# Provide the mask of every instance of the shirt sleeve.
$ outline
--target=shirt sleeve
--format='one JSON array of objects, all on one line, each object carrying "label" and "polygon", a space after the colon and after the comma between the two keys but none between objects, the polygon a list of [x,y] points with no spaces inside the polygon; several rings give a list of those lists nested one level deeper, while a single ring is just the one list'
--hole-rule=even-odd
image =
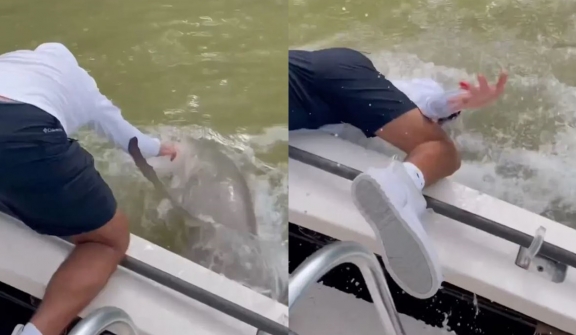
[{"label": "shirt sleeve", "polygon": [[429,78],[420,78],[416,79],[395,82],[395,85],[399,86],[402,91],[411,99],[412,99],[424,115],[429,118],[435,120],[449,120],[454,118],[459,115],[459,111],[455,111],[451,109],[448,102],[450,98],[461,93],[461,90],[455,90],[445,91],[439,83]]},{"label": "shirt sleeve", "polygon": [[120,109],[113,104],[108,98],[101,94],[94,79],[84,70],[80,68],[87,83],[90,94],[93,98],[91,106],[88,110],[90,122],[88,122],[88,126],[102,136],[106,137],[118,147],[127,152],[130,139],[136,137],[138,140],[138,145],[143,156],[147,158],[158,156],[160,149],[160,140],[144,134],[122,117]]},{"label": "shirt sleeve", "polygon": [[127,152],[130,139],[134,137],[138,138],[138,143],[143,156],[146,158],[157,156],[160,150],[160,141],[157,139],[144,134],[124,119],[119,108],[114,105],[108,98],[101,94],[94,79],[84,69],[80,67],[75,57],[70,50],[60,43],[44,43],[37,47],[35,51],[57,59],[75,67],[79,71],[74,73],[74,78],[80,86],[80,92],[85,93],[86,106],[82,112],[87,114],[86,119],[90,121],[86,124],[101,135],[107,138],[117,146]]},{"label": "shirt sleeve", "polygon": [[459,111],[455,111],[450,107],[448,102],[450,98],[459,94],[461,92],[458,90],[453,90],[451,91],[438,93],[438,94],[429,96],[428,98],[424,100],[421,109],[423,114],[429,118],[437,120],[449,118]]},{"label": "shirt sleeve", "polygon": [[144,134],[122,117],[120,109],[114,105],[111,101],[101,94],[96,103],[93,113],[92,121],[88,125],[98,133],[112,141],[118,147],[127,152],[130,139],[134,137],[138,138],[138,145],[143,156],[147,158],[158,156],[160,149],[160,140]]}]

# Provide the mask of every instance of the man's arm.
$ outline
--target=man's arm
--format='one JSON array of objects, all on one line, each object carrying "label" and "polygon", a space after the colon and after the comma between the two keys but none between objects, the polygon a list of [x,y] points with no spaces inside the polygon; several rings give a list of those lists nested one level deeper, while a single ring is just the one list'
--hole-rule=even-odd
[{"label": "man's arm", "polygon": [[120,109],[114,105],[111,101],[101,94],[95,105],[95,110],[93,113],[93,119],[88,125],[98,133],[112,141],[118,147],[128,152],[128,145],[131,138],[136,137],[138,140],[138,145],[144,158],[154,157],[159,155],[161,146],[160,140],[144,134],[122,117]]},{"label": "man's arm", "polygon": [[438,119],[441,122],[453,119],[463,110],[483,108],[493,103],[503,94],[508,76],[506,70],[501,70],[498,80],[496,85],[490,85],[485,76],[481,74],[477,75],[478,83],[477,85],[466,82],[460,82],[460,90],[455,90],[431,97],[429,102],[430,110],[436,109],[436,110],[455,114]]},{"label": "man's arm", "polygon": [[83,86],[79,91],[83,96],[86,106],[84,112],[89,113],[88,118],[90,119],[89,126],[102,136],[106,137],[118,147],[127,152],[130,139],[136,137],[142,154],[146,158],[157,156],[160,154],[173,154],[170,147],[165,148],[165,153],[161,152],[161,145],[159,140],[144,134],[123,118],[120,109],[113,104],[108,98],[101,94],[94,79],[84,69],[80,67],[74,55],[62,43],[44,43],[37,47],[35,51],[43,54],[52,56],[59,61],[75,67],[78,71],[74,71],[74,77],[70,80],[76,80],[77,85]]},{"label": "man's arm", "polygon": [[141,151],[142,155],[146,158],[154,157],[160,155],[161,145],[160,140],[144,134],[122,117],[120,109],[113,104],[107,97],[101,94],[94,79],[83,69],[79,67],[82,76],[87,90],[87,99],[89,98],[90,107],[88,111],[90,114],[90,121],[87,125],[99,134],[107,138],[124,151],[128,153],[129,140],[135,137],[138,139],[138,145]]}]

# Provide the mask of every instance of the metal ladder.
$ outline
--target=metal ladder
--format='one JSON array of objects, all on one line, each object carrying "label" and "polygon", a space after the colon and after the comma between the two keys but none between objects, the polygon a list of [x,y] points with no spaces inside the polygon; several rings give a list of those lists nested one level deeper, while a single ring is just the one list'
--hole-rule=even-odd
[{"label": "metal ladder", "polygon": [[88,315],[75,326],[68,335],[99,335],[109,327],[115,325],[123,325],[127,332],[126,335],[137,335],[136,327],[130,316],[126,312],[119,308],[115,307],[107,306],[95,310]]},{"label": "metal ladder", "polygon": [[360,269],[380,318],[385,330],[385,335],[406,335],[385,279],[384,274],[377,259],[373,253],[362,245],[356,242],[343,241],[345,242],[336,242],[324,247],[306,259],[294,272],[290,277],[289,288],[289,310],[308,287],[319,280],[328,272],[337,266],[346,263],[351,263],[356,265]]},{"label": "metal ladder", "polygon": [[[406,335],[385,279],[384,274],[377,259],[370,250],[358,243],[346,241],[333,243],[319,250],[305,260],[294,272],[290,277],[289,290],[289,308],[290,310],[306,289],[335,267],[344,263],[353,263],[360,269],[372,298],[384,328],[386,335]],[[93,311],[73,328],[69,335],[98,335],[109,327],[120,324],[124,326],[129,335],[138,335],[135,325],[129,315],[120,308],[108,306]],[[267,335],[265,331],[259,330],[256,335]],[[289,330],[289,335],[295,334]]]}]

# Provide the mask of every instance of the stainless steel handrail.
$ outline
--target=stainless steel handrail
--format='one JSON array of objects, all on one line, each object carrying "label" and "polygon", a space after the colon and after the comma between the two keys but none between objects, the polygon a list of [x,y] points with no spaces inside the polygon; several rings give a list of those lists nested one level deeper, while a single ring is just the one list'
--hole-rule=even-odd
[{"label": "stainless steel handrail", "polygon": [[290,277],[289,288],[289,308],[290,310],[306,289],[335,267],[344,263],[353,263],[359,268],[363,276],[385,330],[385,335],[406,335],[385,279],[384,274],[377,259],[371,251],[357,242],[343,241],[339,241],[322,248],[306,259],[293,273]]},{"label": "stainless steel handrail", "polygon": [[136,327],[128,314],[120,308],[108,306],[94,310],[77,324],[68,335],[98,335],[111,326],[116,325],[123,325],[127,331],[126,335],[137,335]]},{"label": "stainless steel handrail", "polygon": [[[465,224],[518,245],[525,248],[529,248],[535,237],[515,229],[450,204],[444,202],[426,195],[424,195],[428,207],[433,209],[435,213]],[[289,145],[289,156],[290,158],[351,181],[354,179],[362,172],[356,169]],[[539,250],[538,254],[556,261],[570,266],[576,269],[576,254],[558,246],[547,242],[543,242]]]}]

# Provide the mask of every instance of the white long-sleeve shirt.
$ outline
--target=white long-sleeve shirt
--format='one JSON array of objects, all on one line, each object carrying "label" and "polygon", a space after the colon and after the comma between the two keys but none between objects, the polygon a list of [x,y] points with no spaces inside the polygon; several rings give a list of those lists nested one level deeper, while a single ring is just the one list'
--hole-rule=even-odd
[{"label": "white long-sleeve shirt", "polygon": [[414,78],[416,79],[396,80],[391,80],[392,84],[406,95],[411,101],[415,103],[425,116],[435,120],[444,119],[454,115],[457,111],[451,110],[448,103],[449,98],[460,93],[460,90],[445,91],[439,83],[429,78]]},{"label": "white long-sleeve shirt", "polygon": [[129,140],[134,137],[138,137],[138,143],[144,157],[153,157],[159,155],[160,141],[141,132],[122,117],[121,112],[111,101],[101,94],[94,79],[83,69],[79,65],[73,54],[63,45],[59,43],[46,43],[40,45],[34,50],[20,50],[0,55],[0,96],[19,102],[26,103],[37,107],[47,112],[59,120],[68,135],[75,133],[83,126],[87,125],[109,139],[118,147],[127,151]]}]

